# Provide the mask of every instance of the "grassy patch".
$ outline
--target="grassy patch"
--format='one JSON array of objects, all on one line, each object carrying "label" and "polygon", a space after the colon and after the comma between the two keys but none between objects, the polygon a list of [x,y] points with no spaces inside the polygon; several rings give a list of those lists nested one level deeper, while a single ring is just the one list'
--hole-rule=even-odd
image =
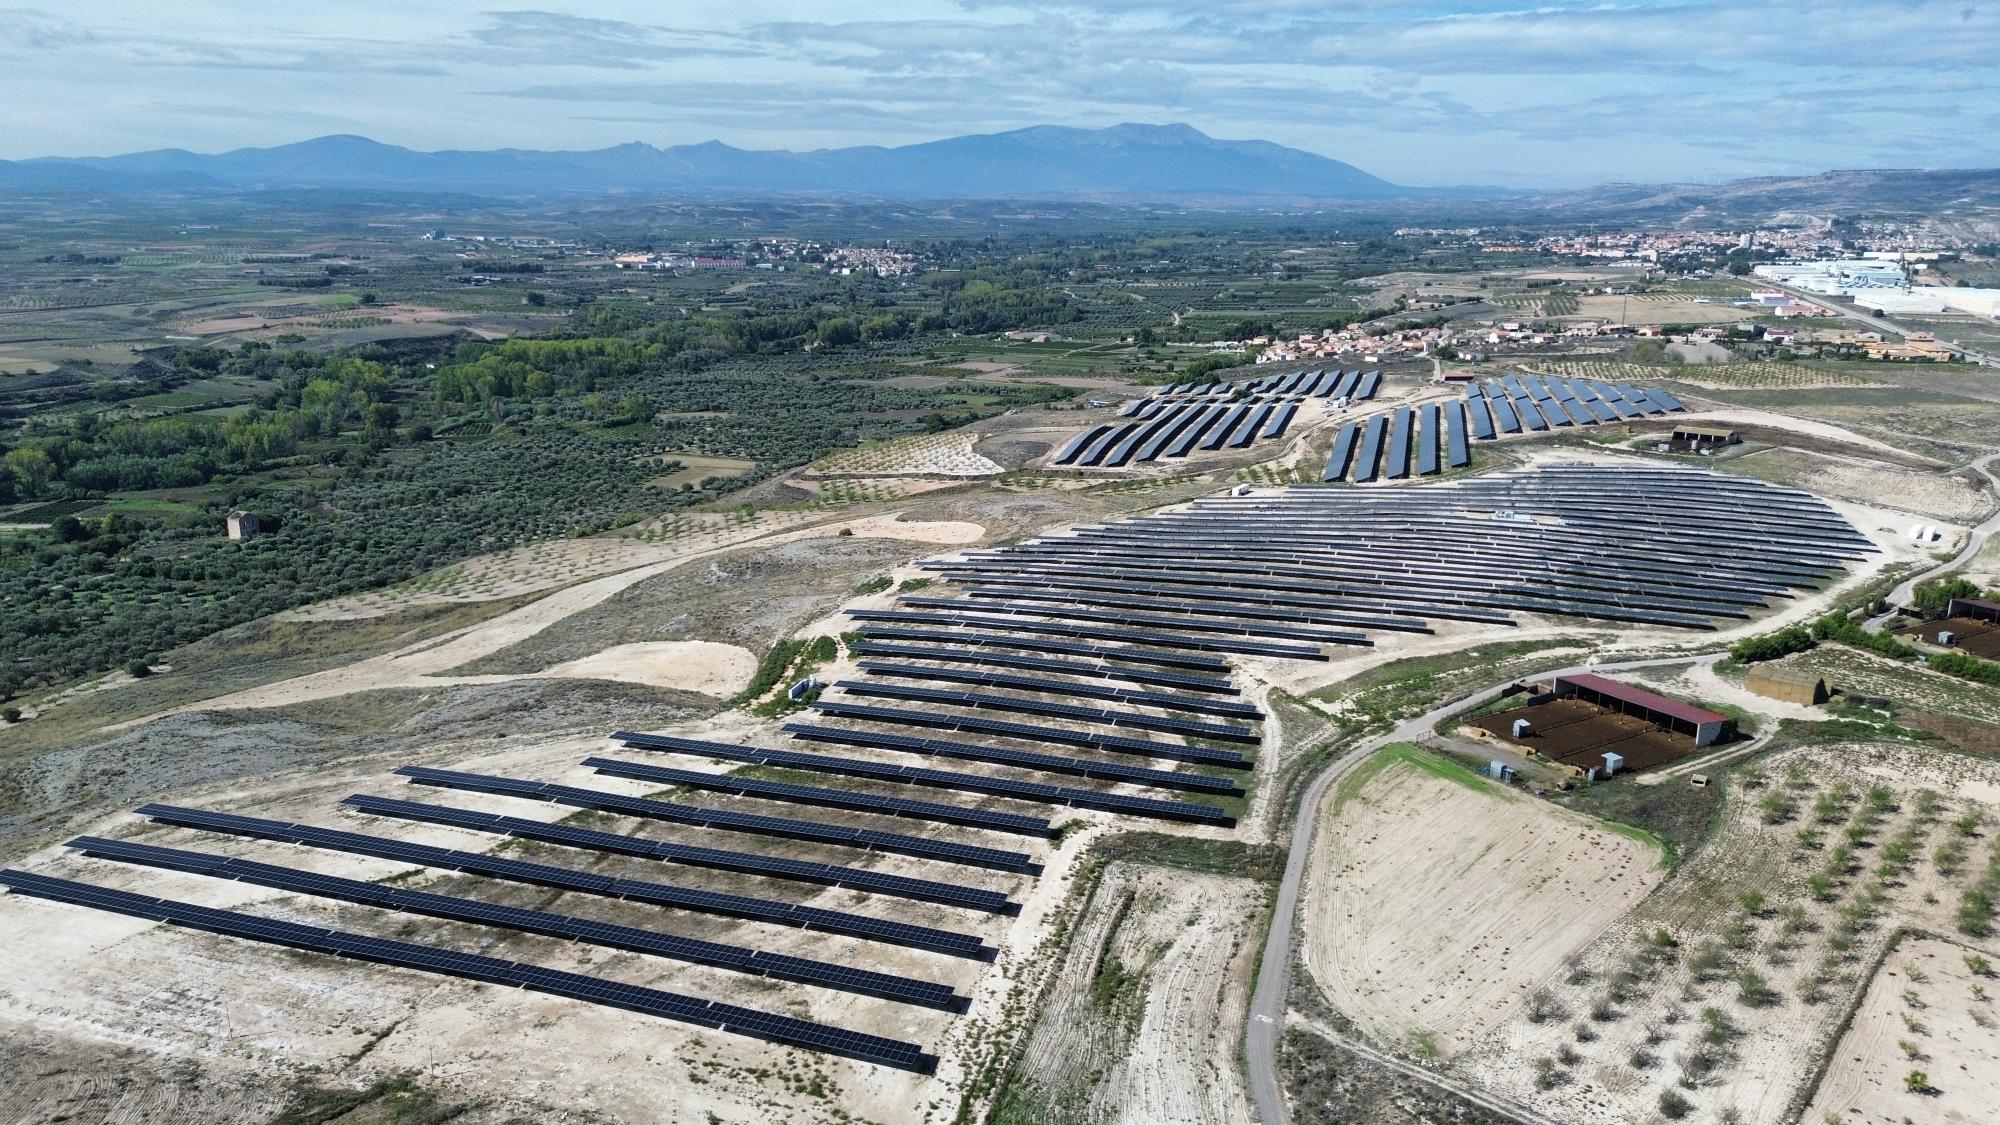
[{"label": "grassy patch", "polygon": [[1725,769],[1711,773],[1711,785],[1699,789],[1685,783],[1667,782],[1656,785],[1640,785],[1635,778],[1616,779],[1551,796],[1552,801],[1601,821],[1603,828],[1660,848],[1665,863],[1671,867],[1713,833],[1720,821],[1728,775]]}]

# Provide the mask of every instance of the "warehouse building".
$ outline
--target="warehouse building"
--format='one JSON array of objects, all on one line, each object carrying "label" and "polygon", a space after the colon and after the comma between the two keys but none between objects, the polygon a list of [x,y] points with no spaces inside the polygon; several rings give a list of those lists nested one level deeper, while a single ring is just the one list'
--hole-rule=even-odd
[{"label": "warehouse building", "polygon": [[1556,677],[1552,693],[1559,698],[1575,698],[1622,714],[1640,717],[1667,731],[1692,736],[1696,748],[1708,746],[1723,738],[1734,724],[1727,716],[1700,708],[1642,689],[1592,674]]}]

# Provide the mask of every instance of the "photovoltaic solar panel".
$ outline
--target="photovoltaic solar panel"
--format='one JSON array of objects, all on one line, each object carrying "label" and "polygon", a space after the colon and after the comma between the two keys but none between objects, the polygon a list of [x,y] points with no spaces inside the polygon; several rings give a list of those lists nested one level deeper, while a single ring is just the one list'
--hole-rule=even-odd
[{"label": "photovoltaic solar panel", "polygon": [[654,905],[847,935],[983,961],[993,961],[997,953],[975,936],[867,916],[742,895],[722,894],[656,882],[610,877],[570,868],[507,858],[491,854],[417,844],[334,829],[154,803],[139,808],[138,813],[159,822],[186,828],[276,841],[575,892],[639,901]]},{"label": "photovoltaic solar panel", "polygon": [[[1229,680],[1140,667],[1132,667],[982,651],[909,645],[863,639],[854,646],[855,651],[868,656],[889,656],[1039,671],[1177,688],[1226,695],[1241,694]],[[941,640],[950,641],[946,634]]]},{"label": "photovoltaic solar panel", "polygon": [[1376,415],[1366,423],[1358,454],[1351,472],[1351,479],[1357,483],[1373,482],[1377,477],[1383,444],[1388,430],[1388,418],[1384,415]]},{"label": "photovoltaic solar panel", "polygon": [[1180,734],[1255,745],[1262,740],[1255,731],[1243,726],[1140,714],[1127,711],[1053,702],[984,692],[967,692],[913,687],[901,684],[839,679],[833,686],[849,695],[1012,712],[1065,719],[1080,722]]},{"label": "photovoltaic solar panel", "polygon": [[[1467,433],[1467,404],[1461,400],[1446,403],[1443,412],[1447,426],[1447,466],[1454,468],[1462,467],[1470,463]],[[1490,421],[1487,427],[1490,433]],[[1483,404],[1479,409],[1484,410]]]},{"label": "photovoltaic solar panel", "polygon": [[994,812],[962,806],[903,799],[844,789],[833,789],[650,766],[592,757],[583,764],[606,774],[672,785],[685,786],[763,799],[921,819],[969,827],[1046,837],[1055,832],[1047,818]]},{"label": "photovoltaic solar panel", "polygon": [[1441,413],[1437,402],[1424,403],[1419,414],[1421,425],[1421,435],[1419,440],[1417,469],[1420,475],[1433,475],[1441,471],[1440,452],[1440,435]]},{"label": "photovoltaic solar panel", "polygon": [[1411,443],[1415,412],[1410,406],[1403,406],[1395,410],[1385,450],[1385,462],[1382,474],[1389,479],[1403,479],[1409,475],[1411,456]]},{"label": "photovoltaic solar panel", "polygon": [[937,1059],[912,1044],[660,990],[485,956],[270,919],[12,870],[0,871],[0,883],[15,893],[291,948],[516,987],[621,1008],[645,1014],[925,1074],[934,1073]]},{"label": "photovoltaic solar panel", "polygon": [[414,802],[401,801],[357,794],[344,799],[343,804],[371,814],[434,823],[597,851],[772,878],[840,887],[1008,915],[1017,914],[1020,908],[1001,893],[835,865],[785,859],[772,856],[690,846],[634,836]]},{"label": "photovoltaic solar panel", "polygon": [[1329,482],[1345,479],[1354,456],[1356,441],[1360,432],[1359,424],[1349,422],[1342,426],[1335,439],[1322,479]]},{"label": "photovoltaic solar panel", "polygon": [[933,728],[1006,737],[1047,744],[1079,746],[1101,751],[1124,753],[1232,768],[1248,768],[1248,763],[1235,751],[1188,746],[1100,733],[902,708],[893,708],[820,700],[810,706],[828,716],[910,726]]},{"label": "photovoltaic solar panel", "polygon": [[643,798],[584,788],[406,765],[395,772],[417,784],[510,796],[686,825],[915,856],[1006,871],[1040,874],[1040,866],[1019,852],[967,847],[953,842],[790,818],[763,816]]},{"label": "photovoltaic solar panel", "polygon": [[864,625],[859,631],[864,637],[958,644],[1085,656],[1116,663],[1221,671],[1229,667],[1224,660],[1211,654],[1127,646],[1110,646],[1050,639],[1035,635],[1017,636],[1004,633],[1011,623],[1000,623],[996,632],[945,632],[880,625]]},{"label": "photovoltaic solar panel", "polygon": [[1089,445],[1108,434],[1114,428],[1108,424],[1094,427],[1077,435],[1063,446],[1052,463],[1057,464],[1069,464],[1074,462]]},{"label": "photovoltaic solar panel", "polygon": [[939,680],[1013,689],[1069,697],[1101,700],[1155,708],[1260,720],[1264,714],[1254,705],[1236,700],[1148,691],[1109,685],[1063,681],[976,669],[940,668],[863,659],[857,666],[870,674],[935,681]]},{"label": "photovoltaic solar panel", "polygon": [[1488,395],[1488,402],[1493,412],[1496,423],[1501,431],[1512,434],[1522,432],[1522,426],[1509,398],[1502,396]]},{"label": "photovoltaic solar panel", "polygon": [[1297,409],[1297,403],[1287,402],[1278,406],[1267,422],[1259,437],[1267,440],[1282,437],[1288,429]]},{"label": "photovoltaic solar panel", "polygon": [[66,846],[94,857],[244,882],[279,890],[463,922],[569,939],[750,974],[821,986],[954,1012],[966,1011],[967,1002],[946,985],[824,962],[555,913],[519,908],[368,881],[343,878],[221,855],[87,836],[71,839]]},{"label": "photovoltaic solar panel", "polygon": [[[620,731],[612,736],[629,747],[950,789],[1030,801],[1181,820],[1217,823],[1230,819],[1217,808],[1003,778],[813,754]],[[783,729],[799,739],[908,753],[1015,764],[1011,758],[987,758],[995,753],[1062,765],[1031,767],[1098,779],[1164,785],[1228,795],[1241,794],[1241,788],[1225,778],[1006,751],[955,742],[793,722]]]}]

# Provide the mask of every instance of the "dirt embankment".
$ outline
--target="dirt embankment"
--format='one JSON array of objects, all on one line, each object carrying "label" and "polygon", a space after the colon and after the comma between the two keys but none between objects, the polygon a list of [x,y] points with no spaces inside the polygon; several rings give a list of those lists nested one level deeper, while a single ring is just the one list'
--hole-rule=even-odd
[{"label": "dirt embankment", "polygon": [[1254,947],[1248,921],[1257,914],[1260,891],[1252,881],[1120,863],[1108,867],[1073,933],[1016,1069],[1016,1083],[1004,1103],[1027,1119],[1138,1125],[1248,1122],[1253,1119],[1236,1062]]}]

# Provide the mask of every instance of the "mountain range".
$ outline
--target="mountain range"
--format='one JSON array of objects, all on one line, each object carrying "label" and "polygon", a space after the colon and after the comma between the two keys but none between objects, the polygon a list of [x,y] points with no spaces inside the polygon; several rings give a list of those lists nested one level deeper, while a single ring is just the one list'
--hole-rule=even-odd
[{"label": "mountain range", "polygon": [[1343,162],[1265,141],[1218,140],[1189,126],[1127,124],[1101,129],[1043,126],[894,147],[866,146],[801,152],[739,149],[717,141],[663,148],[635,142],[591,151],[553,152],[515,149],[423,152],[344,134],[286,145],[207,154],[168,149],[108,157],[50,158],[0,163],[0,190],[40,191],[84,190],[134,194],[166,191],[330,189],[447,192],[504,197],[633,192],[754,195],[838,194],[911,199],[1036,197],[1135,198],[1383,199],[1431,194],[1390,183]]},{"label": "mountain range", "polygon": [[1423,188],[1398,185],[1334,159],[1262,140],[1221,140],[1186,125],[1124,124],[1102,129],[1042,126],[893,147],[863,146],[802,152],[740,149],[716,141],[662,148],[636,142],[588,151],[488,150],[419,151],[348,134],[210,155],[168,148],[116,156],[0,161],[0,195],[215,196],[304,192],[493,199],[629,196],[915,200],[1062,200],[1106,203],[1157,202],[1243,210],[1329,203],[1475,219],[1548,217],[1753,223],[1798,215],[1953,215],[1983,230],[2000,228],[2000,169],[1834,171],[1815,175],[1747,178],[1716,184],[1609,184],[1569,191],[1522,192],[1491,188]]}]

